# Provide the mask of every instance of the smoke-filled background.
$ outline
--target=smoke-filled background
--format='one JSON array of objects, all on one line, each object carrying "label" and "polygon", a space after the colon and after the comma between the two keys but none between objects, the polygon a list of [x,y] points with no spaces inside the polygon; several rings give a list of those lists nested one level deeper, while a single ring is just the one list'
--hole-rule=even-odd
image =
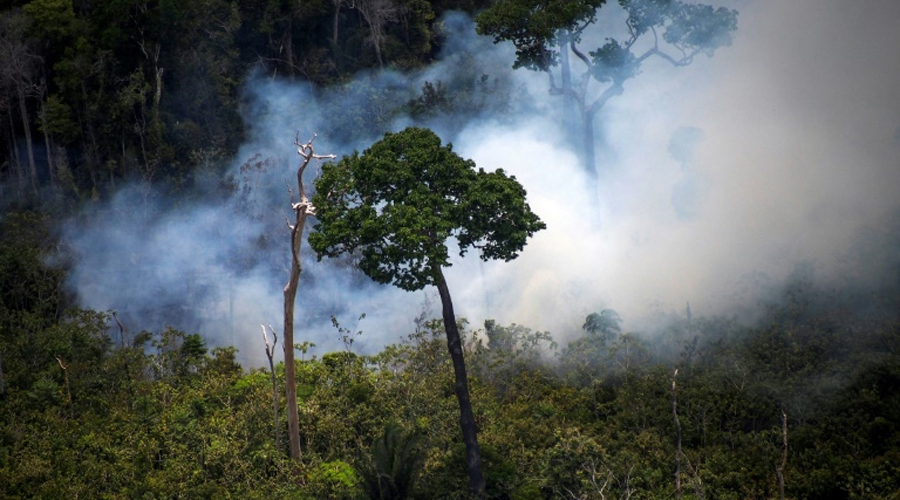
[{"label": "smoke-filled background", "polygon": [[[900,3],[882,0],[848,3],[835,0],[753,1],[716,2],[741,12],[733,44],[684,68],[650,62],[597,117],[598,193],[591,193],[573,141],[560,126],[561,99],[548,94],[546,75],[512,69],[513,49],[476,36],[472,22],[457,15],[444,20],[447,37],[442,62],[416,74],[365,74],[348,86],[329,91],[270,79],[248,79],[242,108],[248,139],[226,176],[212,175],[198,183],[193,201],[174,204],[164,193],[140,185],[123,189],[110,203],[67,221],[63,229],[77,256],[70,284],[82,306],[117,310],[132,329],[159,329],[167,324],[204,335],[213,345],[235,344],[248,364],[265,362],[259,323],[270,323],[281,332],[283,288],[288,276],[288,191],[299,161],[292,143],[297,133],[303,142],[317,132],[316,153],[342,155],[367,148],[384,131],[419,123],[433,127],[460,154],[486,169],[504,168],[525,186],[532,209],[547,223],[514,262],[482,262],[473,255],[456,259],[447,276],[457,313],[477,327],[485,318],[549,331],[563,341],[579,329],[587,314],[611,307],[624,319],[624,329],[651,329],[653,317],[683,311],[688,301],[695,315],[744,313],[752,320],[754,309],[801,268],[816,280],[836,286],[851,278],[856,286],[884,279],[883,262],[896,263],[898,248],[887,244],[896,229],[900,175],[900,38]],[[296,341],[310,340],[326,351],[342,347],[331,314],[347,329],[364,331],[353,347],[369,353],[412,332],[417,315],[440,316],[433,290],[411,293],[372,283],[345,262],[317,262],[305,243],[297,309]],[[414,98],[427,80],[453,89],[455,80],[473,77],[488,76],[468,101],[475,105],[429,120],[371,112],[374,103],[392,104]],[[616,6],[602,8],[615,20]]]}]

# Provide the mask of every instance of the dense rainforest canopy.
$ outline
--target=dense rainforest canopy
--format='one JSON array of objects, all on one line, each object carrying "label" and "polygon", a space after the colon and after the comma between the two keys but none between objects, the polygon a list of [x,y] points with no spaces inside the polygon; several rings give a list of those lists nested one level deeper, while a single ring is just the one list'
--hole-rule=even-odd
[{"label": "dense rainforest canopy", "polygon": [[155,0],[81,2],[68,0],[37,0],[30,2],[13,1],[0,4],[0,150],[0,183],[4,205],[20,201],[28,190],[31,198],[52,186],[82,198],[102,196],[119,181],[189,183],[195,169],[230,157],[244,138],[241,117],[241,85],[248,77],[281,77],[324,85],[340,85],[362,70],[382,68],[409,70],[426,66],[440,50],[443,36],[439,18],[450,9],[472,12],[488,3],[480,0],[404,0],[378,1],[320,0],[297,2],[278,0],[218,0],[190,2]]},{"label": "dense rainforest canopy", "polygon": [[[284,364],[241,366],[235,347],[212,347],[205,337],[178,325],[147,330],[112,311],[81,309],[66,282],[75,257],[57,228],[63,218],[131,183],[161,187],[179,204],[197,194],[192,185],[210,172],[223,173],[246,138],[243,85],[251,78],[312,83],[313,92],[366,93],[352,78],[364,71],[425,69],[447,43],[443,15],[454,9],[474,15],[496,3],[485,0],[195,0],[0,0],[0,498],[144,498],[467,499],[466,450],[459,429],[452,365],[441,320],[420,313],[409,330],[391,332],[397,341],[366,354],[357,349],[353,339],[367,334],[334,323],[343,351],[310,353],[307,339],[297,339],[296,382],[302,456],[298,464],[288,458]],[[762,305],[763,313],[750,323],[735,316],[668,315],[654,336],[627,330],[615,311],[601,308],[586,317],[569,318],[580,335],[565,340],[524,325],[458,318],[487,492],[490,499],[748,499],[899,499],[900,473],[900,264],[892,252],[868,257],[873,268],[887,269],[876,286],[821,287],[800,272]],[[331,109],[331,128],[319,134],[375,136],[385,132],[380,116],[403,113],[414,118],[449,112],[500,112],[505,104],[485,68],[462,68],[474,71],[466,89],[435,80],[394,95],[388,108],[376,96],[370,108]],[[216,187],[241,197],[241,179],[227,179]],[[266,159],[246,163],[241,173],[266,168]],[[887,230],[888,248],[896,249],[898,227]],[[232,256],[238,263],[254,259],[250,253]]]},{"label": "dense rainforest canopy", "polygon": [[[396,333],[402,340],[366,357],[353,352],[352,331],[337,325],[347,349],[318,356],[300,356],[296,371],[303,457],[298,468],[288,460],[284,412],[273,424],[271,372],[237,365],[233,348],[208,349],[202,337],[171,328],[155,332],[129,330],[108,313],[68,308],[59,282],[65,269],[45,264],[50,219],[30,213],[7,216],[2,223],[0,319],[2,367],[0,413],[0,498],[466,498],[465,450],[458,431],[452,372],[441,321],[419,318],[413,331]],[[461,323],[489,498],[675,498],[677,466],[682,498],[777,498],[782,480],[786,498],[897,498],[900,437],[900,325],[895,317],[849,313],[860,296],[848,291],[819,290],[799,277],[755,328],[728,318],[673,318],[664,334],[655,342],[621,329],[615,314],[605,310],[584,320],[583,336],[559,347],[550,333],[487,321],[483,326]],[[885,306],[897,303],[893,294],[861,297]],[[278,388],[284,385],[284,365],[274,367]]]}]

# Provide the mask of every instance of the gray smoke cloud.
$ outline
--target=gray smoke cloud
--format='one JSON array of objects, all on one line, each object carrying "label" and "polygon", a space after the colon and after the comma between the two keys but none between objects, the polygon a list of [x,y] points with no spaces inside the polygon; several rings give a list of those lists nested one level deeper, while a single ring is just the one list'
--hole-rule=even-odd
[{"label": "gray smoke cloud", "polygon": [[[457,313],[477,326],[487,317],[549,331],[564,339],[579,329],[586,315],[609,307],[618,311],[628,329],[645,327],[654,315],[682,310],[689,300],[695,316],[734,311],[739,303],[751,304],[805,262],[824,281],[848,273],[861,277],[879,275],[863,261],[848,264],[846,256],[859,242],[859,234],[879,234],[896,224],[900,174],[900,60],[895,55],[900,39],[893,22],[900,17],[900,3],[885,1],[798,0],[783,2],[721,1],[717,3],[741,11],[734,44],[679,70],[660,62],[648,65],[597,118],[600,193],[592,193],[569,137],[559,126],[560,98],[548,95],[545,75],[511,70],[512,49],[475,36],[471,22],[460,15],[445,20],[449,39],[443,61],[417,74],[363,74],[348,88],[326,91],[303,84],[253,78],[246,88],[244,115],[249,136],[230,172],[251,189],[217,199],[214,178],[201,201],[172,209],[166,199],[136,187],[121,191],[109,205],[64,224],[67,237],[79,256],[70,283],[84,307],[119,310],[139,328],[159,329],[164,324],[202,333],[214,344],[235,344],[251,366],[265,363],[259,323],[270,323],[280,331],[283,286],[287,279],[288,235],[283,223],[289,210],[286,188],[298,163],[292,141],[299,129],[301,141],[318,132],[317,152],[341,155],[366,148],[386,130],[398,130],[415,121],[386,111],[416,96],[424,81],[447,83],[484,73],[511,101],[507,114],[467,111],[426,122],[461,154],[486,169],[503,168],[525,185],[532,208],[547,224],[514,262],[482,262],[473,255],[455,259],[447,275]],[[434,291],[410,293],[374,284],[344,263],[316,262],[306,245],[297,308],[297,341],[312,340],[325,351],[343,347],[328,318],[334,313],[345,327],[364,331],[353,346],[370,353],[412,331],[414,318],[434,299]],[[264,172],[241,168],[258,153],[272,159]],[[383,103],[384,113],[359,114],[363,101]]]}]

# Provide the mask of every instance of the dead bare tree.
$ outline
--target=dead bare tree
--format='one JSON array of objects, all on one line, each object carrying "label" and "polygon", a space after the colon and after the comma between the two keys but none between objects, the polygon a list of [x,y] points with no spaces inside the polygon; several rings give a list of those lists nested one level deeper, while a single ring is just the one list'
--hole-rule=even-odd
[{"label": "dead bare tree", "polygon": [[274,364],[274,350],[277,343],[277,334],[271,325],[268,326],[273,335],[273,342],[270,346],[265,326],[260,324],[265,342],[265,349],[269,364],[271,373],[273,392],[273,408],[274,430],[276,449],[280,449],[280,427],[278,421],[278,408],[277,379]]},{"label": "dead bare tree", "polygon": [[306,143],[300,143],[299,132],[295,138],[298,153],[302,159],[297,171],[298,197],[300,201],[294,202],[294,192],[289,188],[288,192],[295,217],[293,224],[288,220],[288,227],[291,233],[291,267],[289,281],[284,289],[284,317],[283,344],[285,363],[286,404],[288,413],[290,457],[296,461],[300,461],[299,419],[297,406],[293,327],[294,321],[294,307],[299,280],[302,269],[299,257],[306,217],[315,214],[315,210],[306,194],[303,179],[304,171],[312,160],[334,159],[336,155],[315,155],[313,145],[316,135]]}]

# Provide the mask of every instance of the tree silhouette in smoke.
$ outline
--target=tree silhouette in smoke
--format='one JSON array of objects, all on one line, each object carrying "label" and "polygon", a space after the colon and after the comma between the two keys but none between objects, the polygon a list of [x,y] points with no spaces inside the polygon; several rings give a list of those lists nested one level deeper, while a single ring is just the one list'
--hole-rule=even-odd
[{"label": "tree silhouette in smoke", "polygon": [[[585,53],[580,46],[598,18],[598,12],[607,0],[499,0],[477,17],[478,33],[493,36],[495,43],[511,41],[516,49],[516,59],[513,66],[548,73],[551,94],[565,98],[567,116],[573,115],[572,105],[576,106],[581,125],[581,136],[584,168],[595,184],[597,175],[594,139],[594,120],[599,111],[613,98],[623,93],[625,82],[639,74],[644,63],[652,58],[661,59],[676,67],[687,66],[701,53],[711,57],[718,48],[730,45],[737,23],[737,12],[727,8],[669,0],[618,0],[627,15],[625,26],[627,36],[621,39],[607,37],[603,45]],[[570,66],[570,55],[583,63],[581,75],[574,75]],[[591,82],[601,85],[597,90],[592,89]]]}]

